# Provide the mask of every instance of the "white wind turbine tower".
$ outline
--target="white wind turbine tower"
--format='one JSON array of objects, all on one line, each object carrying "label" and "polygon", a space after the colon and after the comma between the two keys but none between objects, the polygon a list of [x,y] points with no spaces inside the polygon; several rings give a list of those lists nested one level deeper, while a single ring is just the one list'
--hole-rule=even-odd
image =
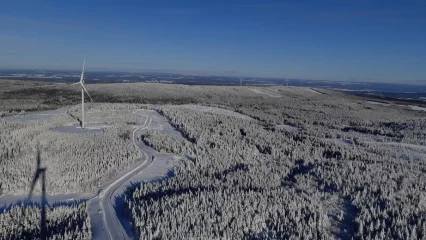
[{"label": "white wind turbine tower", "polygon": [[240,78],[240,86],[242,86],[242,84],[243,78]]},{"label": "white wind turbine tower", "polygon": [[75,83],[71,85],[75,85],[80,84],[82,88],[82,115],[81,126],[84,130],[85,127],[84,118],[84,92],[86,92],[92,102],[93,100],[88,92],[84,86],[84,73],[85,61],[84,59],[83,69],[81,75],[80,81],[76,83]]}]

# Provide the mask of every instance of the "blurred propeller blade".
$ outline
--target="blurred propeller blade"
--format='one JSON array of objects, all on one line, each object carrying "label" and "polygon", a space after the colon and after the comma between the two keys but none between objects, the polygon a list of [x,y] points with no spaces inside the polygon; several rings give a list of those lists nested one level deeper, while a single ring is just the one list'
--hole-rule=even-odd
[{"label": "blurred propeller blade", "polygon": [[87,94],[93,103],[93,99],[92,98],[85,87],[83,86],[85,85],[81,84],[82,87]]},{"label": "blurred propeller blade", "polygon": [[36,156],[37,164],[37,172],[40,168],[41,162],[40,154],[40,151],[38,147],[37,152],[37,158]]},{"label": "blurred propeller blade", "polygon": [[80,80],[80,83],[83,83],[84,73],[85,64],[85,60],[84,59],[83,67]]},{"label": "blurred propeller blade", "polygon": [[[22,220],[25,216],[25,213],[26,205],[31,199],[33,192],[35,186],[39,177],[40,172],[38,167],[37,170],[32,181],[30,191],[25,201],[24,202],[24,206],[22,207],[21,216],[19,219],[19,224],[21,224]],[[39,158],[38,159],[39,161]]]}]

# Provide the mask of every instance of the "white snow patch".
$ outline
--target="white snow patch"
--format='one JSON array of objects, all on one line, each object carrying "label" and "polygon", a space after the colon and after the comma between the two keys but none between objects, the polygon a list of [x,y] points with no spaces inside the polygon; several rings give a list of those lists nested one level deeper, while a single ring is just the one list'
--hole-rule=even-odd
[{"label": "white snow patch", "polygon": [[249,89],[254,92],[259,94],[263,94],[271,97],[282,97],[278,95],[271,95],[273,94],[263,92],[258,89],[250,88]]},{"label": "white snow patch", "polygon": [[185,105],[181,105],[178,107],[182,107],[197,111],[204,112],[208,112],[218,114],[240,118],[246,120],[254,120],[254,119],[248,116],[229,110],[215,107],[210,107],[199,105],[187,104]]},{"label": "white snow patch", "polygon": [[[86,194],[64,194],[50,195],[46,195],[46,199],[49,204],[51,205],[55,203],[63,203],[70,202],[81,201],[95,197],[94,196],[94,194],[90,194],[88,193]],[[26,201],[27,197],[26,195],[1,195],[0,198],[0,209],[5,208],[6,208],[17,203],[23,202]],[[41,197],[39,193],[37,193],[32,195],[31,199],[29,199],[30,202],[35,203],[40,203],[41,201]]]},{"label": "white snow patch", "polygon": [[32,123],[50,119],[61,114],[63,114],[66,112],[64,110],[57,109],[59,110],[40,111],[38,112],[26,112],[23,114],[5,117],[3,119],[7,121],[13,122]]},{"label": "white snow patch", "polygon": [[278,125],[276,126],[277,128],[285,130],[289,132],[296,132],[300,129],[299,128],[288,125],[282,124],[284,125]]},{"label": "white snow patch", "polygon": [[353,144],[354,143],[350,140],[346,139],[335,139],[321,138],[326,141],[330,141],[334,143],[335,145],[342,146],[349,146]]},{"label": "white snow patch", "polygon": [[426,108],[425,107],[421,107],[413,105],[404,105],[398,104],[395,106],[406,107],[407,107],[413,110],[420,111],[426,111]]},{"label": "white snow patch", "polygon": [[109,125],[101,124],[87,124],[83,130],[80,125],[76,124],[77,125],[69,126],[64,126],[58,127],[52,130],[54,131],[66,133],[81,134],[91,134],[101,132],[106,128],[110,127]]},{"label": "white snow patch", "polygon": [[390,106],[390,104],[386,103],[379,102],[373,101],[366,101],[366,103],[376,105],[386,106]]},{"label": "white snow patch", "polygon": [[398,146],[403,147],[410,148],[414,150],[421,151],[426,151],[426,146],[422,145],[409,144],[405,143],[395,142],[368,142],[366,143],[377,144],[385,145]]},{"label": "white snow patch", "polygon": [[425,107],[421,107],[412,105],[408,105],[408,107],[409,107],[413,110],[422,111],[426,111],[426,108]]}]

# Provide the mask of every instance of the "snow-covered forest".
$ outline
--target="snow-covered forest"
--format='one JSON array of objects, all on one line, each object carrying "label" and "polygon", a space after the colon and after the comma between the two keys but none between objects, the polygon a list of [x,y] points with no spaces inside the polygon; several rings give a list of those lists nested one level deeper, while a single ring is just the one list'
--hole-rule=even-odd
[{"label": "snow-covered forest", "polygon": [[[86,203],[76,203],[74,204],[61,206],[47,207],[46,210],[46,231],[48,238],[54,240],[65,239],[69,240],[74,239],[88,240],[91,239],[90,222],[86,210]],[[24,213],[22,211],[22,205],[16,205],[0,214],[0,240],[7,240],[40,239],[40,230],[41,208],[35,205],[30,205],[26,207]]]},{"label": "snow-covered forest", "polygon": [[46,189],[49,194],[66,193],[76,193],[91,192],[106,180],[110,179],[129,165],[137,161],[140,156],[139,151],[134,147],[130,137],[133,125],[138,121],[132,112],[136,107],[131,105],[97,104],[89,105],[87,121],[93,123],[111,124],[102,132],[94,134],[75,134],[53,131],[56,127],[68,124],[74,124],[78,122],[71,116],[80,116],[77,105],[63,111],[68,111],[51,119],[33,123],[17,123],[0,120],[0,166],[1,194],[27,194],[36,167],[35,146],[40,144],[42,165],[47,167],[46,178]]},{"label": "snow-covered forest", "polygon": [[[141,238],[215,238],[234,239],[238,238],[319,239],[341,238],[348,239],[419,239],[426,237],[426,201],[425,147],[408,147],[400,142],[423,144],[421,137],[425,130],[423,120],[416,120],[406,116],[393,118],[392,109],[384,119],[385,113],[369,114],[357,113],[358,117],[350,117],[335,106],[324,107],[322,102],[322,108],[306,105],[283,110],[283,108],[272,111],[262,108],[241,107],[239,111],[259,120],[255,121],[213,113],[199,112],[181,106],[167,106],[159,109],[186,137],[187,141],[155,132],[142,136],[143,140],[160,151],[172,152],[187,157],[186,167],[176,169],[176,176],[166,181],[144,184],[127,194],[128,214]],[[277,124],[291,124],[301,129],[296,132],[278,128]],[[370,127],[374,133],[356,131],[357,127]],[[303,107],[313,108],[303,115],[299,113]],[[346,125],[354,127],[347,131],[338,130]],[[290,121],[285,121],[290,114],[294,114]],[[398,144],[385,144],[395,140]],[[394,126],[409,126],[402,129]]]},{"label": "snow-covered forest", "polygon": [[[161,182],[138,183],[125,194],[126,213],[140,239],[243,239],[259,238],[288,239],[426,239],[426,113],[400,100],[367,99],[329,90],[292,87],[244,87],[192,86],[148,83],[122,84],[86,84],[96,103],[86,103],[86,122],[110,125],[104,131],[93,134],[73,134],[54,131],[58,127],[77,123],[81,112],[78,103],[79,91],[67,85],[34,83],[27,86],[17,80],[19,84],[0,89],[0,116],[24,114],[29,111],[59,108],[60,113],[48,119],[29,123],[21,123],[0,119],[0,194],[27,194],[35,169],[35,146],[40,143],[42,165],[47,167],[46,180],[48,194],[91,192],[138,160],[141,154],[132,143],[131,135],[136,125],[140,125],[140,116],[133,114],[133,110],[143,108],[155,109],[166,117],[184,138],[153,130],[137,138],[161,152],[173,153],[186,159],[176,167],[173,177]],[[0,214],[2,219],[12,210]]]}]

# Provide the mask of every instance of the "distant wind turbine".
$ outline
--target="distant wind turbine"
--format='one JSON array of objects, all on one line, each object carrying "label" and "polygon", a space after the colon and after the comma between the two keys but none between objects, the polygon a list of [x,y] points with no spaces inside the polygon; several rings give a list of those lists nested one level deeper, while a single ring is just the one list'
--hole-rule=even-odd
[{"label": "distant wind turbine", "polygon": [[45,240],[47,236],[46,231],[47,233],[46,220],[46,211],[45,209],[46,201],[45,180],[46,168],[41,168],[40,165],[41,165],[40,150],[38,146],[37,153],[37,167],[36,172],[32,181],[30,191],[28,196],[22,208],[22,212],[21,216],[19,220],[19,225],[23,224],[22,223],[22,220],[25,216],[25,210],[26,206],[30,200],[31,200],[33,191],[36,183],[39,179],[41,177],[42,190],[41,203],[41,221],[40,234],[40,238],[41,240]]},{"label": "distant wind turbine", "polygon": [[82,88],[82,115],[81,126],[84,130],[85,127],[84,116],[84,92],[86,92],[92,102],[93,100],[87,90],[84,86],[84,79],[83,81],[84,75],[85,62],[84,60],[83,69],[81,75],[80,81],[76,83],[70,85],[76,85],[80,84]]},{"label": "distant wind turbine", "polygon": [[243,78],[240,78],[240,86],[242,86]]},{"label": "distant wind turbine", "polygon": [[288,88],[289,85],[289,81],[290,80],[286,79],[286,84]]}]

